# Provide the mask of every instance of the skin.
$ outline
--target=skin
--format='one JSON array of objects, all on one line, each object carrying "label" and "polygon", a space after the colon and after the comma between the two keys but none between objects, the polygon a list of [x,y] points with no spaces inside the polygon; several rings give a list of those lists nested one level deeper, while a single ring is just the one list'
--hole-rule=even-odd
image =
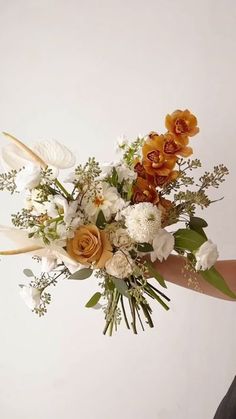
[{"label": "skin", "polygon": [[[157,261],[154,264],[158,272],[168,281],[180,286],[204,293],[210,296],[231,301],[236,301],[225,295],[216,289],[204,280],[199,274],[195,274],[187,273],[187,277],[183,275],[183,271],[185,264],[185,259],[181,256],[170,255],[167,260],[161,263]],[[228,285],[231,290],[236,294],[236,260],[220,260],[216,262],[215,267],[224,278]],[[197,290],[194,286],[194,283],[189,283],[188,278],[192,277],[197,280]]]}]

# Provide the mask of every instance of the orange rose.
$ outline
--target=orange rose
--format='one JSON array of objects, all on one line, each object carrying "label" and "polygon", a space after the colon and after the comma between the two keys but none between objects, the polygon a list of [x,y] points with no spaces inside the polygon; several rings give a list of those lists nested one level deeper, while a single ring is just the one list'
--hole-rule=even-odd
[{"label": "orange rose", "polygon": [[70,256],[77,261],[84,265],[94,264],[96,268],[103,268],[108,260],[112,257],[112,247],[106,235],[105,231],[99,229],[94,225],[85,225],[80,227],[76,230],[73,238],[68,240],[67,245],[67,251]]},{"label": "orange rose", "polygon": [[173,169],[176,163],[177,159],[176,155],[167,155],[164,151],[165,140],[165,136],[157,134],[153,132],[149,134],[148,139],[143,146],[142,150],[143,156],[143,166],[146,172],[150,175],[155,176],[168,176]]},{"label": "orange rose", "polygon": [[196,135],[199,131],[199,129],[197,126],[197,118],[192,114],[191,114],[189,110],[187,110],[183,111],[179,110],[174,111],[171,115],[167,114],[165,121],[166,128],[177,137],[181,137],[186,136],[184,137],[192,136]]}]

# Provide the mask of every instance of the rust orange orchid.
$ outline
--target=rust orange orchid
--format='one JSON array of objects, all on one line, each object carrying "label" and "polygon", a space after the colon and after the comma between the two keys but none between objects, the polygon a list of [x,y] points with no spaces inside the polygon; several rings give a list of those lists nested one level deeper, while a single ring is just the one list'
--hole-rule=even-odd
[{"label": "rust orange orchid", "polygon": [[189,141],[188,137],[177,137],[173,134],[168,132],[164,135],[165,137],[164,152],[168,155],[175,155],[183,157],[189,157],[193,152],[192,148],[188,146]]},{"label": "rust orange orchid", "polygon": [[171,115],[169,113],[166,117],[165,121],[165,125],[168,131],[172,133],[177,137],[190,137],[195,135],[199,132],[199,128],[197,126],[197,118],[187,109],[183,111],[182,110],[178,110],[174,111]]},{"label": "rust orange orchid", "polygon": [[145,170],[149,175],[156,176],[168,176],[171,172],[176,164],[177,158],[175,155],[169,155],[164,152],[165,140],[165,135],[158,135],[157,133],[151,132],[149,135],[148,139],[143,146],[142,150],[143,156],[143,166]]},{"label": "rust orange orchid", "polygon": [[154,204],[157,204],[159,200],[159,196],[158,193],[156,189],[148,180],[141,177],[138,177],[134,185],[133,190],[132,202],[135,203],[146,202],[150,202]]}]

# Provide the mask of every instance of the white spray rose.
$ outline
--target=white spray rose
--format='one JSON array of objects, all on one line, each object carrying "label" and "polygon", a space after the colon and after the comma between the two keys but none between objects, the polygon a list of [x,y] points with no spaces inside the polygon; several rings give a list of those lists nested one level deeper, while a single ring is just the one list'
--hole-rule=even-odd
[{"label": "white spray rose", "polygon": [[202,244],[195,254],[196,260],[196,265],[195,267],[197,271],[200,270],[206,270],[211,268],[215,263],[218,258],[219,255],[217,247],[211,240],[208,240]]},{"label": "white spray rose", "polygon": [[25,285],[20,285],[20,294],[26,305],[32,310],[33,310],[38,307],[39,307],[40,303],[41,294],[42,292],[40,289]]},{"label": "white spray rose", "polygon": [[108,274],[120,279],[123,279],[128,277],[132,272],[133,271],[132,266],[132,259],[127,255],[120,251],[118,251],[111,257],[113,258],[109,259],[105,266]]},{"label": "white spray rose", "polygon": [[175,240],[173,235],[164,229],[160,229],[156,236],[155,237],[152,244],[154,250],[150,254],[151,261],[153,262],[157,259],[162,262],[164,260],[162,259],[167,259],[171,252],[173,251],[174,247]]},{"label": "white spray rose", "polygon": [[39,183],[41,178],[40,167],[31,163],[29,163],[21,170],[17,173],[15,178],[15,182],[17,189],[18,193],[28,189],[32,189],[38,186]]},{"label": "white spray rose", "polygon": [[129,250],[131,249],[134,243],[133,241],[128,234],[127,230],[123,228],[119,228],[116,230],[111,232],[110,235],[110,239],[113,245],[118,248],[121,248]]}]

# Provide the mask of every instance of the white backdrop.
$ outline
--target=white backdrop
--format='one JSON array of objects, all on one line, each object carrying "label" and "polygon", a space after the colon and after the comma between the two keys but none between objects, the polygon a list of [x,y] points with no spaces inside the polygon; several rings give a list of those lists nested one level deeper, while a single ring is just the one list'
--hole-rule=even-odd
[{"label": "white backdrop", "polygon": [[[222,161],[229,167],[231,174],[218,196],[225,195],[225,199],[204,213],[210,223],[208,234],[219,246],[221,258],[235,258],[235,179],[236,175],[235,164],[235,78],[236,4],[234,0],[122,0],[118,1],[108,0],[0,0],[0,129],[8,131],[29,142],[33,139],[54,138],[63,141],[74,150],[82,161],[92,154],[102,161],[115,159],[114,142],[119,134],[125,134],[130,137],[153,130],[162,131],[165,114],[179,108],[189,107],[198,117],[201,133],[192,140],[195,156],[201,158],[206,170]],[[39,319],[30,313],[19,297],[17,284],[23,281],[22,268],[31,265],[30,258],[16,258],[0,260],[0,310],[0,417],[4,419],[146,419],[210,419],[233,378],[236,370],[236,329],[235,324],[236,304],[218,300],[170,285],[171,309],[169,313],[155,309],[156,328],[134,337],[122,326],[117,334],[111,339],[102,335],[103,315],[84,307],[94,287],[94,281],[60,283],[53,292],[53,301],[46,318]],[[7,223],[14,204],[6,193],[0,196],[0,223]]]}]

